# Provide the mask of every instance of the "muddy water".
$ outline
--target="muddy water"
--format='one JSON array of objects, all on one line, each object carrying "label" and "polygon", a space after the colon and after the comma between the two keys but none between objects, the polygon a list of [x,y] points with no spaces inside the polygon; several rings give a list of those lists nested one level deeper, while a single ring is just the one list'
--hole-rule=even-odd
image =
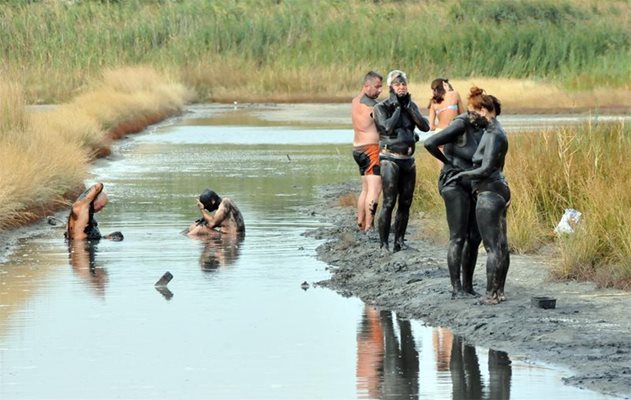
[{"label": "muddy water", "polygon": [[[348,150],[351,134],[347,127],[320,129],[246,120],[254,116],[227,109],[198,110],[181,121],[121,142],[115,159],[99,161],[89,182],[103,181],[111,203],[98,217],[102,233],[121,230],[126,238],[121,242],[101,241],[97,246],[65,246],[61,228],[47,225],[40,233],[20,241],[9,260],[0,265],[0,399],[177,399],[315,399],[391,398],[400,399],[542,398],[569,399],[598,399],[606,397],[561,385],[562,370],[526,362],[523,356],[469,346],[446,329],[429,327],[362,304],[357,298],[346,298],[321,288],[300,286],[328,277],[325,265],[314,258],[319,243],[300,234],[323,223],[300,208],[318,201],[317,185],[358,178]],[[194,240],[179,233],[198,216],[194,198],[207,186],[236,201],[246,220],[246,239]],[[154,283],[168,270],[174,277],[165,289],[156,290]]]}]

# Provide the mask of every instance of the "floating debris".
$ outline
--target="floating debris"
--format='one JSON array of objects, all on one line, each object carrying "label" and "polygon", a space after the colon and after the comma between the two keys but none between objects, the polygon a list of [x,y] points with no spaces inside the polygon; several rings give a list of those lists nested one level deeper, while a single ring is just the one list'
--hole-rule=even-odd
[{"label": "floating debris", "polygon": [[168,270],[155,284],[156,287],[164,287],[172,280],[173,276]]},{"label": "floating debris", "polygon": [[310,286],[308,282],[304,281],[300,286],[302,289],[306,291]]}]

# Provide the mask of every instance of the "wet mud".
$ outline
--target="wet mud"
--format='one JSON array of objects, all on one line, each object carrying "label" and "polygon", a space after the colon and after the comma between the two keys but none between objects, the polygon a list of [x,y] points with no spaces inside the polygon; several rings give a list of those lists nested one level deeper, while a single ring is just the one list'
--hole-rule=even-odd
[{"label": "wet mud", "polygon": [[[356,230],[354,207],[339,207],[339,197],[360,189],[356,184],[341,184],[321,188],[322,203],[316,208],[303,210],[332,225],[307,232],[307,236],[325,241],[317,250],[317,257],[329,265],[330,279],[314,283],[347,296],[357,296],[367,303],[385,309],[392,310],[434,326],[448,327],[471,344],[508,352],[512,357],[567,368],[569,372],[563,379],[566,384],[624,398],[631,398],[631,293],[607,289],[599,289],[592,283],[552,280],[548,274],[555,257],[548,255],[512,255],[506,286],[507,301],[497,305],[481,305],[476,297],[451,299],[451,290],[446,261],[446,247],[418,239],[419,218],[411,216],[406,241],[408,248],[396,253],[388,253],[379,249],[379,240],[376,234],[363,234]],[[481,251],[474,278],[474,289],[481,294],[485,291],[485,253]],[[531,303],[534,296],[549,296],[556,299],[556,307],[552,309],[538,308]]]}]

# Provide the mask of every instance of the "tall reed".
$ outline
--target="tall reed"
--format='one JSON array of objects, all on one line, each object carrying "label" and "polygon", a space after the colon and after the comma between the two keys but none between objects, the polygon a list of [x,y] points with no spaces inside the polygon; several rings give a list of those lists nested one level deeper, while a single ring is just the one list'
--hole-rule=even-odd
[{"label": "tall reed", "polygon": [[159,70],[178,73],[181,81],[197,90],[206,100],[291,99],[302,96],[318,99],[345,99],[356,90],[358,78],[371,68],[386,72],[394,67],[406,70],[418,81],[429,81],[437,76],[464,78],[474,76],[546,79],[563,84],[565,88],[583,89],[601,86],[629,88],[631,65],[631,33],[628,28],[629,10],[627,1],[569,0],[460,1],[454,0],[421,2],[411,1],[381,2],[325,0],[320,1],[232,0],[217,2],[201,0],[173,1],[132,1],[116,2],[4,2],[0,7],[0,41],[4,46],[0,72],[13,77],[23,84],[29,102],[59,102],[73,97],[76,90],[98,75],[103,68],[145,63]]}]

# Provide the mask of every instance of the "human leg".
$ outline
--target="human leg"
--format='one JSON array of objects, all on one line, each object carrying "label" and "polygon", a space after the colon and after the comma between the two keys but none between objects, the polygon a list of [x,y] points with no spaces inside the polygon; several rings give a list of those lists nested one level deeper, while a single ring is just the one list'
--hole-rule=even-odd
[{"label": "human leg", "polygon": [[360,230],[365,230],[366,210],[366,198],[368,190],[368,183],[365,175],[361,177],[362,185],[362,189],[357,202],[357,225]]},{"label": "human leg", "polygon": [[364,177],[367,184],[367,189],[365,199],[365,209],[364,213],[365,217],[364,221],[364,231],[368,231],[370,229],[374,227],[374,218],[377,210],[379,198],[381,191],[381,175],[368,175]]},{"label": "human leg", "polygon": [[447,257],[447,261],[452,288],[452,296],[459,294],[463,289],[461,278],[461,269],[463,281],[465,279],[463,265],[467,241],[469,212],[471,200],[468,194],[459,184],[446,187],[441,190],[441,195],[444,201],[446,210],[447,221],[449,229],[449,241]]},{"label": "human leg", "polygon": [[407,159],[400,163],[400,175],[398,179],[398,186],[399,196],[397,209],[397,213],[395,219],[395,237],[393,251],[399,251],[404,243],[404,238],[408,223],[409,217],[409,210],[412,203],[416,180],[416,168],[414,159]]},{"label": "human leg", "polygon": [[378,227],[380,239],[380,247],[386,247],[388,250],[388,241],[392,214],[398,195],[397,185],[399,173],[399,168],[396,163],[390,160],[381,160],[381,167],[382,187],[383,195],[383,205],[378,220]]},{"label": "human leg", "polygon": [[475,199],[469,194],[470,201],[469,208],[468,230],[467,237],[463,249],[461,266],[462,270],[463,288],[464,292],[475,296],[479,295],[473,290],[473,276],[478,256],[479,246],[482,240],[479,231],[475,212],[476,204]]},{"label": "human leg", "polygon": [[496,304],[504,300],[502,292],[500,297],[500,292],[501,282],[508,267],[509,256],[505,230],[501,221],[507,204],[506,200],[498,193],[489,191],[485,191],[478,194],[476,209],[476,216],[480,232],[487,254],[486,271],[487,275],[486,302]]}]

